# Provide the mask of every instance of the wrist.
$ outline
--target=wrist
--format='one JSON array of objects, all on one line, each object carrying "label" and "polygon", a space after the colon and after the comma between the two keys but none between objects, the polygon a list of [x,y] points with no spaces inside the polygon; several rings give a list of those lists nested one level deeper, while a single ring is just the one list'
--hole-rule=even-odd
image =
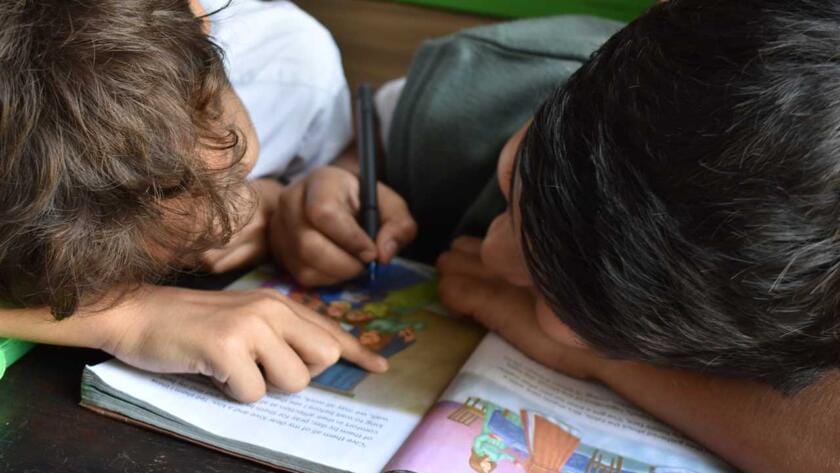
[{"label": "wrist", "polygon": [[[128,318],[126,303],[119,302],[116,297],[106,296],[103,300],[90,306],[84,306],[72,315],[61,320],[55,319],[48,307],[5,309],[0,310],[0,336],[15,338],[46,344],[97,349],[104,349],[125,332],[123,327]],[[124,297],[129,298],[130,294]]]},{"label": "wrist", "polygon": [[267,216],[272,215],[279,205],[280,196],[285,188],[283,184],[277,180],[269,178],[261,178],[252,182],[252,187],[258,200],[259,211],[263,212]]},{"label": "wrist", "polygon": [[616,391],[620,388],[620,383],[625,380],[628,376],[632,376],[649,365],[640,362],[605,358],[601,358],[601,361],[593,371],[593,377],[605,385]]},{"label": "wrist", "polygon": [[156,286],[142,286],[137,288],[119,292],[96,305],[85,309],[72,317],[82,323],[88,331],[84,346],[101,350],[113,355],[119,346],[124,343],[128,336],[142,332],[142,311],[139,306],[143,300],[151,297],[150,293]]}]

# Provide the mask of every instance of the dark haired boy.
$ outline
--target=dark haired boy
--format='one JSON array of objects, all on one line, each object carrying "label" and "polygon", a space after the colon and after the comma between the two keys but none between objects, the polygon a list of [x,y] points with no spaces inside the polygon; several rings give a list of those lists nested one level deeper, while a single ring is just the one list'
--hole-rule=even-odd
[{"label": "dark haired boy", "polygon": [[[837,154],[840,149],[840,3],[815,0],[671,0],[627,26],[593,19],[568,17],[484,27],[428,43],[417,55],[390,126],[386,180],[405,196],[421,228],[414,254],[433,258],[456,233],[485,233],[484,239],[458,238],[438,261],[442,301],[457,311],[470,314],[542,363],[571,375],[599,380],[747,472],[840,471],[840,317],[837,310],[840,291],[840,185]],[[593,56],[589,54],[615,33]]]}]

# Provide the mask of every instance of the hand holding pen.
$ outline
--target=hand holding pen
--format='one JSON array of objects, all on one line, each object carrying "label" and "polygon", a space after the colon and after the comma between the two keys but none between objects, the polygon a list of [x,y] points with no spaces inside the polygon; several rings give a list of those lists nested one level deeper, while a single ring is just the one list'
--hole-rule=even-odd
[{"label": "hand holding pen", "polygon": [[[273,258],[302,283],[309,286],[328,285],[355,278],[369,270],[370,263],[386,264],[416,236],[417,227],[404,200],[394,191],[382,183],[376,183],[375,175],[358,176],[363,158],[362,153],[357,157],[343,158],[332,165],[319,168],[280,192],[279,202],[271,216],[268,236]],[[371,126],[368,138],[364,138],[364,125],[359,123],[357,140],[369,139],[370,150],[374,148],[376,133]],[[366,180],[368,184],[366,196],[360,195],[363,187],[361,180]],[[369,123],[373,124],[372,112]]]}]

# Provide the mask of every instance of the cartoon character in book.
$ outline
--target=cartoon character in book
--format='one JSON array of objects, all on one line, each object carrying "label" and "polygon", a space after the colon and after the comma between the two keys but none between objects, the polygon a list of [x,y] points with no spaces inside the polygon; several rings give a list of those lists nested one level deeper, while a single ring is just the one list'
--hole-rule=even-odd
[{"label": "cartoon character in book", "polygon": [[483,406],[484,416],[481,432],[474,439],[469,460],[469,466],[478,473],[491,473],[501,461],[511,461],[520,466],[521,460],[527,458],[528,452],[522,421],[519,415],[495,404],[485,401]]},{"label": "cartoon character in book", "polygon": [[[417,331],[425,328],[424,324],[419,322],[411,323],[402,321],[399,315],[390,314],[384,317],[378,318],[365,311],[352,310],[345,316],[344,321],[350,329],[350,333],[358,338],[362,345],[384,357],[389,358],[411,346],[417,339]],[[368,376],[368,372],[348,362],[341,360],[313,379],[313,383],[318,386],[345,394],[352,394],[356,386]],[[365,322],[361,322],[355,318],[353,314],[365,314],[363,318]]]},{"label": "cartoon character in book", "polygon": [[389,315],[382,318],[376,318],[358,329],[354,329],[354,334],[358,330],[358,337],[363,345],[385,357],[390,357],[404,350],[416,341],[417,331],[425,328],[424,324],[420,322],[410,323],[402,321],[399,315]]},{"label": "cartoon character in book", "polygon": [[510,461],[528,473],[559,473],[571,458],[580,443],[579,437],[572,427],[544,415],[523,410],[516,413],[492,403],[473,399],[473,406],[481,405],[483,420],[481,431],[474,439],[470,454],[469,465],[477,473],[491,473],[501,461]]},{"label": "cartoon character in book", "polygon": [[340,321],[350,312],[352,308],[352,304],[348,301],[342,300],[336,300],[329,303],[326,308],[326,315],[330,317],[331,319]]},{"label": "cartoon character in book", "polygon": [[347,324],[356,327],[362,327],[375,318],[375,314],[365,310],[361,309],[350,309],[344,316],[342,321]]},{"label": "cartoon character in book", "polygon": [[[417,341],[418,332],[425,328],[423,323],[403,321],[408,317],[434,302],[436,293],[428,275],[398,264],[382,267],[375,283],[363,278],[342,286],[313,289],[304,288],[285,275],[270,277],[262,282],[262,287],[272,288],[287,295],[293,300],[339,323],[342,328],[359,339],[363,345],[387,358],[403,351]],[[313,379],[313,385],[351,395],[356,386],[368,376],[367,372],[348,362],[341,360]]]},{"label": "cartoon character in book", "polygon": [[389,344],[391,337],[375,330],[365,330],[360,332],[358,338],[361,344],[372,351],[379,352]]},{"label": "cartoon character in book", "polygon": [[410,344],[416,340],[417,335],[416,331],[414,327],[405,327],[398,332],[398,336],[406,345]]}]

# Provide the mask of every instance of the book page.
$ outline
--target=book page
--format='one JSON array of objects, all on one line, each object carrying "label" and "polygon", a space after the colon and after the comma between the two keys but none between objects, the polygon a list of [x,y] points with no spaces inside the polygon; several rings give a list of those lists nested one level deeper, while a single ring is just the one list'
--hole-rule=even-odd
[{"label": "book page", "polygon": [[[282,466],[289,464],[282,457],[251,453],[250,445],[325,466],[338,471],[379,472],[456,374],[484,335],[483,330],[470,322],[445,314],[436,303],[436,282],[429,268],[398,260],[386,267],[381,267],[376,282],[362,280],[332,288],[306,289],[266,268],[255,271],[236,282],[229,289],[273,288],[337,322],[369,348],[388,358],[390,367],[386,374],[371,374],[343,360],[314,379],[311,387],[297,394],[270,393],[257,403],[245,405],[227,400],[212,384],[197,376],[159,375],[143,372],[114,361],[88,368],[100,379],[87,384],[105,385],[95,392],[83,385],[84,402],[150,423],[163,417],[158,426],[231,451]],[[151,415],[145,416],[131,405],[141,405]],[[117,402],[117,398],[130,399],[129,403]]]},{"label": "book page", "polygon": [[149,374],[115,361],[110,361],[90,368],[102,381],[115,390],[130,394],[132,398],[151,406],[186,425],[190,425],[216,436],[286,454],[341,471],[377,473],[417,424],[421,414],[365,404],[342,395],[318,389],[309,389],[297,394],[270,393],[258,402],[249,405],[232,401],[224,397],[215,386],[200,377]]},{"label": "book page", "polygon": [[456,378],[388,465],[386,471],[470,473],[558,472],[567,473],[715,473],[733,470],[698,446],[636,408],[603,386],[570,378],[534,362],[495,335],[488,335],[474,353]]}]

